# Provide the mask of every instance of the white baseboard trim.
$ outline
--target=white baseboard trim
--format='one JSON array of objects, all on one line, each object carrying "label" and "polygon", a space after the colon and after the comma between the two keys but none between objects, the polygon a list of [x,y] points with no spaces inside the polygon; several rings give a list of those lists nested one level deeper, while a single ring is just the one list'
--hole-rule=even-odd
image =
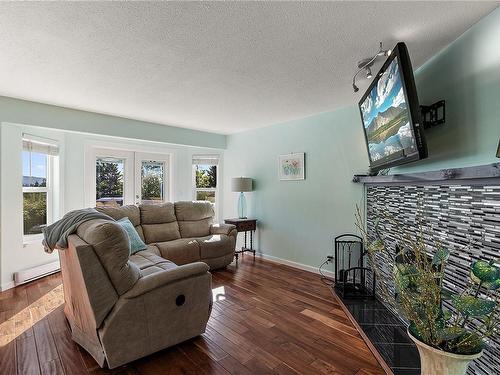
[{"label": "white baseboard trim", "polygon": [[[315,267],[284,259],[273,256],[266,254],[256,252],[256,256],[266,260],[280,264],[286,265],[291,267],[303,270],[317,274],[320,274],[318,267]],[[322,270],[323,274],[331,278],[334,278],[334,272],[325,270]]]},{"label": "white baseboard trim", "polygon": [[15,285],[14,281],[10,281],[5,283],[4,283],[0,285],[0,291],[5,291],[7,290],[15,287]]}]

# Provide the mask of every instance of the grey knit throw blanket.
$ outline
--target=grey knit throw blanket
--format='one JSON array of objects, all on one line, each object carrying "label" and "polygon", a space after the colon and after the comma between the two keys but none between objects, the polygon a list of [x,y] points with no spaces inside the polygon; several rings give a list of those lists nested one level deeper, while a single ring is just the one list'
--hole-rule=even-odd
[{"label": "grey knit throw blanket", "polygon": [[45,250],[48,253],[52,253],[56,247],[63,249],[68,247],[68,236],[76,231],[79,225],[87,221],[95,219],[105,219],[115,221],[111,217],[100,212],[93,208],[87,208],[69,212],[63,216],[63,218],[48,226],[43,231],[44,238],[42,242]]}]

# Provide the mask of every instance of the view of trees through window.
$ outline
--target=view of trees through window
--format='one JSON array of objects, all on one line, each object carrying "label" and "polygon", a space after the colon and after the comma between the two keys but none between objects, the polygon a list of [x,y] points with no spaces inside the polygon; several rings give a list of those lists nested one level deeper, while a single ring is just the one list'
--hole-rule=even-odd
[{"label": "view of trees through window", "polygon": [[195,165],[195,172],[196,194],[196,200],[205,200],[215,204],[216,197],[217,179],[217,165],[200,165]]},{"label": "view of trees through window", "polygon": [[124,177],[123,173],[124,169],[124,160],[120,159],[102,158],[96,158],[96,205],[99,206],[109,205],[114,206],[119,206],[123,205],[124,197]]},{"label": "view of trees through window", "polygon": [[24,150],[22,154],[23,168],[22,186],[23,188],[23,235],[29,235],[42,233],[43,228],[47,226],[47,193],[48,195],[47,181],[48,155],[41,153],[33,152]]},{"label": "view of trees through window", "polygon": [[141,187],[141,198],[143,203],[161,203],[164,199],[163,195],[164,191],[164,162],[148,161],[143,161],[141,171],[141,178],[142,182]]},{"label": "view of trees through window", "polygon": [[23,231],[24,235],[39,234],[47,224],[47,192],[23,192]]}]

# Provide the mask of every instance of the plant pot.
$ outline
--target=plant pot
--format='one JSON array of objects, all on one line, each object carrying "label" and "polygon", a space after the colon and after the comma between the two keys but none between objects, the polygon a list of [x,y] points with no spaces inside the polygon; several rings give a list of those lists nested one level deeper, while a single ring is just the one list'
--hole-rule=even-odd
[{"label": "plant pot", "polygon": [[407,330],[407,332],[410,338],[416,345],[420,355],[421,371],[421,375],[434,375],[438,374],[443,375],[465,375],[470,362],[480,357],[483,353],[483,350],[479,353],[471,355],[466,355],[450,353],[430,346],[417,339]]}]

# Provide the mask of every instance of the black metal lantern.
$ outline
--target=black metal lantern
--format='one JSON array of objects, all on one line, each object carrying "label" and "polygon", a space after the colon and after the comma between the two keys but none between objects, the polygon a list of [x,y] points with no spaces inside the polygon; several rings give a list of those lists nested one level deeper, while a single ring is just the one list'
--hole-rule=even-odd
[{"label": "black metal lantern", "polygon": [[364,249],[362,238],[356,235],[348,234],[345,234],[335,237],[334,243],[335,249],[335,289],[341,298],[350,299],[375,298],[375,276],[372,270],[365,266],[365,262],[364,258],[367,253]]}]

